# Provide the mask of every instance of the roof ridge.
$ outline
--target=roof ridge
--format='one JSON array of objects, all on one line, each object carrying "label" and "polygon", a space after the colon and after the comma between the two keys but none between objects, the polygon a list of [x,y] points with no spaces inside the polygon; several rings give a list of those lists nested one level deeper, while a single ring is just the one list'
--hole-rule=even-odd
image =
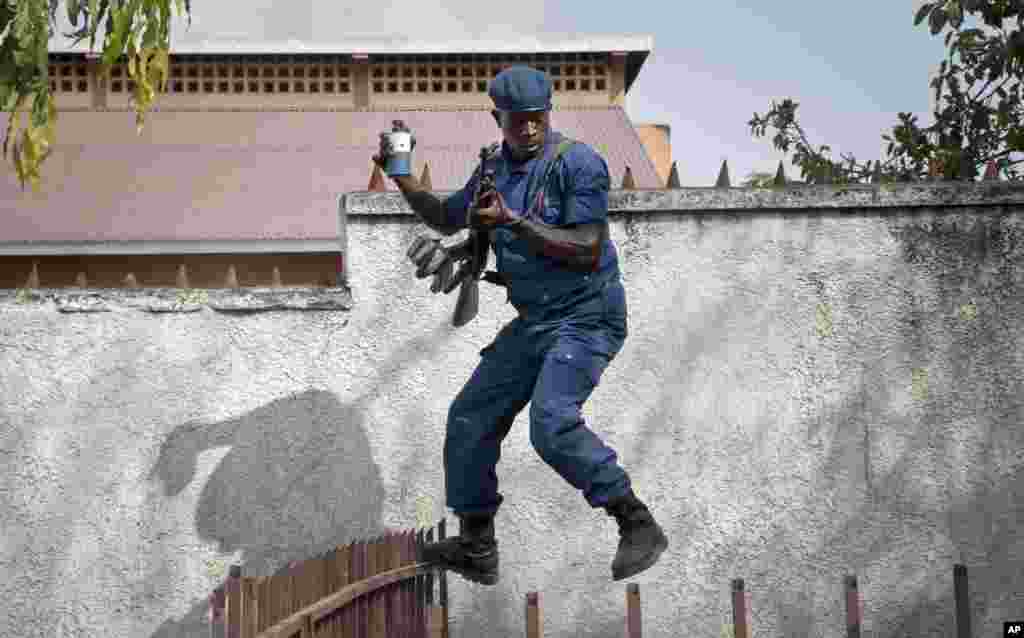
[{"label": "roof ridge", "polygon": [[[158,105],[149,108],[151,112],[348,112],[359,113],[422,112],[490,112],[493,107],[486,105],[390,105],[385,108],[356,107],[323,105],[241,105],[234,106],[202,105]],[[134,107],[126,105],[101,107],[85,106],[77,106],[57,107],[59,112],[134,112]],[[618,105],[566,105],[552,107],[553,112],[597,111],[622,110]]]},{"label": "roof ridge", "polygon": [[[247,37],[216,37],[189,39],[174,36],[171,43],[171,52],[236,55],[269,54],[299,55],[304,54],[340,54],[363,53],[388,55],[419,54],[454,56],[479,54],[488,55],[574,52],[582,53],[624,50],[631,51],[650,51],[653,46],[653,37],[650,33],[632,32],[570,32],[533,30],[508,33],[499,38],[474,36],[468,33],[454,33],[432,37],[414,38],[387,34],[350,32],[341,36],[328,39],[300,38],[254,39]],[[69,37],[56,37],[47,44],[50,53],[81,53],[88,50],[84,43],[72,44]]]}]

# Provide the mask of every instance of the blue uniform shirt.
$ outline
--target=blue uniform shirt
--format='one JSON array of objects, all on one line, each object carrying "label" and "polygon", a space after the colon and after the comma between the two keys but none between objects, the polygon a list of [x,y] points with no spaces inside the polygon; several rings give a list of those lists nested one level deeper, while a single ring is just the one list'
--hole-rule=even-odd
[{"label": "blue uniform shirt", "polygon": [[[562,227],[606,221],[610,180],[606,161],[587,145],[578,142],[566,150],[550,175],[541,206],[537,205],[540,182],[558,143],[564,138],[560,133],[549,130],[541,156],[522,162],[516,162],[503,142],[501,152],[489,162],[494,171],[495,185],[509,207],[530,218],[548,225]],[[574,299],[588,296],[619,275],[617,251],[610,238],[605,241],[597,271],[583,273],[571,270],[556,260],[536,254],[513,231],[499,227],[491,232],[491,241],[497,262],[497,270],[508,282],[510,303],[533,316],[546,309],[572,307]],[[478,168],[466,185],[445,200],[446,224],[465,229],[467,213],[476,189],[479,173]]]}]

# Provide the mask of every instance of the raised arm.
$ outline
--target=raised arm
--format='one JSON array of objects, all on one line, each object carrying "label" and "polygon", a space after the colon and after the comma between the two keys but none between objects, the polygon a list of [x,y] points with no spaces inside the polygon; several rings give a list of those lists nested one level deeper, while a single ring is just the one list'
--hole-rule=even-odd
[{"label": "raised arm", "polygon": [[457,232],[466,225],[454,223],[447,209],[446,202],[422,187],[418,180],[411,175],[392,177],[411,208],[429,227],[447,236]]}]

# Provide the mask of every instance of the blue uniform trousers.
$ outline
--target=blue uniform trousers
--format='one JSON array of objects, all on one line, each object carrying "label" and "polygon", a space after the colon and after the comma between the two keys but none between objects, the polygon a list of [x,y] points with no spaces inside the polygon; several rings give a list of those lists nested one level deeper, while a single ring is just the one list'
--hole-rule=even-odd
[{"label": "blue uniform trousers", "polygon": [[450,407],[444,449],[447,505],[457,514],[494,514],[502,503],[495,467],[500,457],[500,446],[518,413],[529,403],[530,442],[544,461],[582,494],[593,508],[629,491],[629,477],[617,463],[617,454],[586,427],[580,409],[597,385],[605,368],[620,350],[627,335],[625,291],[617,275],[610,280],[596,285],[555,307],[520,309],[521,315],[503,327],[493,342],[481,351],[481,361]]}]

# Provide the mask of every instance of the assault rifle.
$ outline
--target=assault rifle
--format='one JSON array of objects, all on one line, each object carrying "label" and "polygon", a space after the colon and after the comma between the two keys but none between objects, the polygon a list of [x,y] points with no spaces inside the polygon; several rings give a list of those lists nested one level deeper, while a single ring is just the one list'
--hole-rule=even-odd
[{"label": "assault rifle", "polygon": [[[433,275],[434,280],[430,288],[432,293],[443,292],[447,294],[461,285],[452,320],[454,327],[460,327],[472,321],[478,313],[479,301],[479,282],[481,278],[493,283],[500,283],[490,273],[481,276],[487,265],[490,243],[487,229],[474,228],[470,224],[468,238],[451,246],[442,246],[439,240],[424,236],[418,237],[408,251],[406,256],[418,266],[416,277],[423,278]],[[483,193],[494,189],[495,183],[494,171],[487,166],[487,162],[498,149],[498,144],[480,149],[479,179],[469,209],[469,215],[471,220]],[[459,263],[458,270],[453,273],[455,263]]]},{"label": "assault rifle", "polygon": [[[457,285],[461,285],[452,320],[454,327],[461,327],[473,320],[478,313],[479,299],[479,281],[488,262],[489,240],[487,231],[470,228],[467,240],[451,248],[453,258],[458,259],[457,254],[462,256],[463,261],[458,271],[443,291],[448,294]],[[472,219],[473,212],[479,201],[481,194],[494,188],[494,170],[487,167],[487,161],[496,149],[496,145],[481,148],[479,156],[480,164],[478,185],[470,206],[469,219]]]}]

